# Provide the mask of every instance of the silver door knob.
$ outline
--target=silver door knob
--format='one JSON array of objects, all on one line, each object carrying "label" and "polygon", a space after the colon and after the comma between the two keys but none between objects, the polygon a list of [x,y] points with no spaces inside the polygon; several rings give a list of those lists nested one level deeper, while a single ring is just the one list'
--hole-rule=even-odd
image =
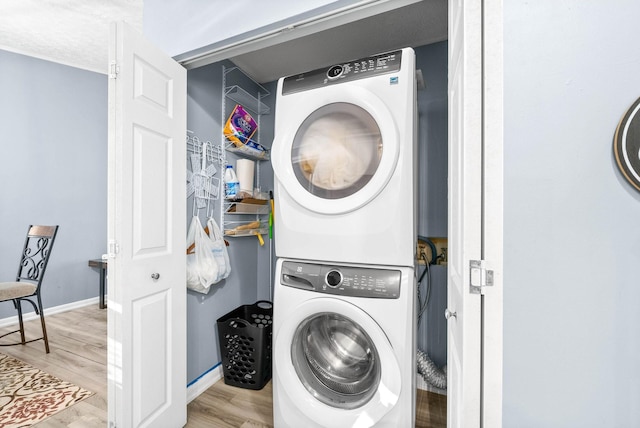
[{"label": "silver door knob", "polygon": [[160,276],[159,273],[152,273],[151,276],[151,278],[155,280],[159,279]]},{"label": "silver door knob", "polygon": [[447,320],[451,318],[456,318],[457,314],[456,312],[453,312],[448,309],[446,309],[444,315]]}]

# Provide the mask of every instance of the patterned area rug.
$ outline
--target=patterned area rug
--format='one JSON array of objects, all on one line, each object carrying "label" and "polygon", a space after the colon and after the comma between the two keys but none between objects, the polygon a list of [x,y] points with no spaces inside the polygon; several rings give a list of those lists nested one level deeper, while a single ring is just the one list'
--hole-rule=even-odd
[{"label": "patterned area rug", "polygon": [[0,428],[22,428],[29,427],[60,411],[65,409],[94,394],[75,385],[61,380],[29,365],[29,364],[0,353]]}]

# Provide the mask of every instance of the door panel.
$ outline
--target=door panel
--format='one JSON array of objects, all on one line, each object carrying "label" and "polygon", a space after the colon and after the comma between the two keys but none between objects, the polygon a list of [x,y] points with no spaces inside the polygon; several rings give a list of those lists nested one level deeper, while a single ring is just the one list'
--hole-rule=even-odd
[{"label": "door panel", "polygon": [[145,102],[149,105],[159,109],[161,113],[169,117],[173,117],[173,107],[171,103],[171,96],[173,92],[173,81],[171,76],[165,74],[159,69],[148,63],[138,56],[134,56],[134,99],[141,102]]},{"label": "door panel", "polygon": [[109,152],[108,231],[110,248],[108,265],[110,285],[108,310],[109,422],[119,427],[164,426],[183,426],[186,422],[186,263],[184,239],[186,219],[185,199],[186,165],[186,70],[146,41],[125,23],[111,25],[110,60],[113,64],[109,81]]},{"label": "door panel", "polygon": [[159,134],[134,125],[133,134],[133,169],[132,173],[133,187],[133,239],[134,257],[157,255],[170,252],[168,237],[170,233],[167,229],[169,225],[168,220],[171,208],[168,204],[169,187],[168,162],[173,151],[171,146],[173,143],[170,136]]},{"label": "door panel", "polygon": [[[164,291],[134,301],[132,310],[133,316],[133,339],[132,347],[133,361],[146,361],[134,374],[134,378],[132,383],[134,402],[142,403],[140,407],[133,407],[133,426],[140,426],[150,416],[162,413],[163,409],[171,403],[171,398],[167,392],[169,387],[166,383],[170,376],[171,368],[166,350],[169,342],[167,323],[170,318],[168,311],[170,304],[170,294]],[[145,384],[158,386],[152,389],[145,388]]]}]

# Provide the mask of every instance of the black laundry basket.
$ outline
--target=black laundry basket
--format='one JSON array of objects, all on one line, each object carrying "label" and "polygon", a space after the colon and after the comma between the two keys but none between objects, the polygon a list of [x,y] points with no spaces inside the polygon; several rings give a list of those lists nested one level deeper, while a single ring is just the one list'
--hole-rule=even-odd
[{"label": "black laundry basket", "polygon": [[223,371],[225,384],[243,388],[257,390],[262,389],[271,378],[272,372],[271,350],[272,346],[272,323],[273,307],[270,301],[258,301],[254,304],[241,306],[228,313],[217,320],[219,343],[222,359]]}]

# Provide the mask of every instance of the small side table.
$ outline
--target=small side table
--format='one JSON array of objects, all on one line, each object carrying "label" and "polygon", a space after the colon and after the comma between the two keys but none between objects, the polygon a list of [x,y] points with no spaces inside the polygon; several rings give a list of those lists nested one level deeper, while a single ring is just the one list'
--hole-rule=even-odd
[{"label": "small side table", "polygon": [[106,288],[106,277],[107,269],[108,265],[107,260],[99,259],[92,259],[88,261],[88,267],[100,268],[100,298],[99,307],[102,309],[106,308],[105,298]]}]

